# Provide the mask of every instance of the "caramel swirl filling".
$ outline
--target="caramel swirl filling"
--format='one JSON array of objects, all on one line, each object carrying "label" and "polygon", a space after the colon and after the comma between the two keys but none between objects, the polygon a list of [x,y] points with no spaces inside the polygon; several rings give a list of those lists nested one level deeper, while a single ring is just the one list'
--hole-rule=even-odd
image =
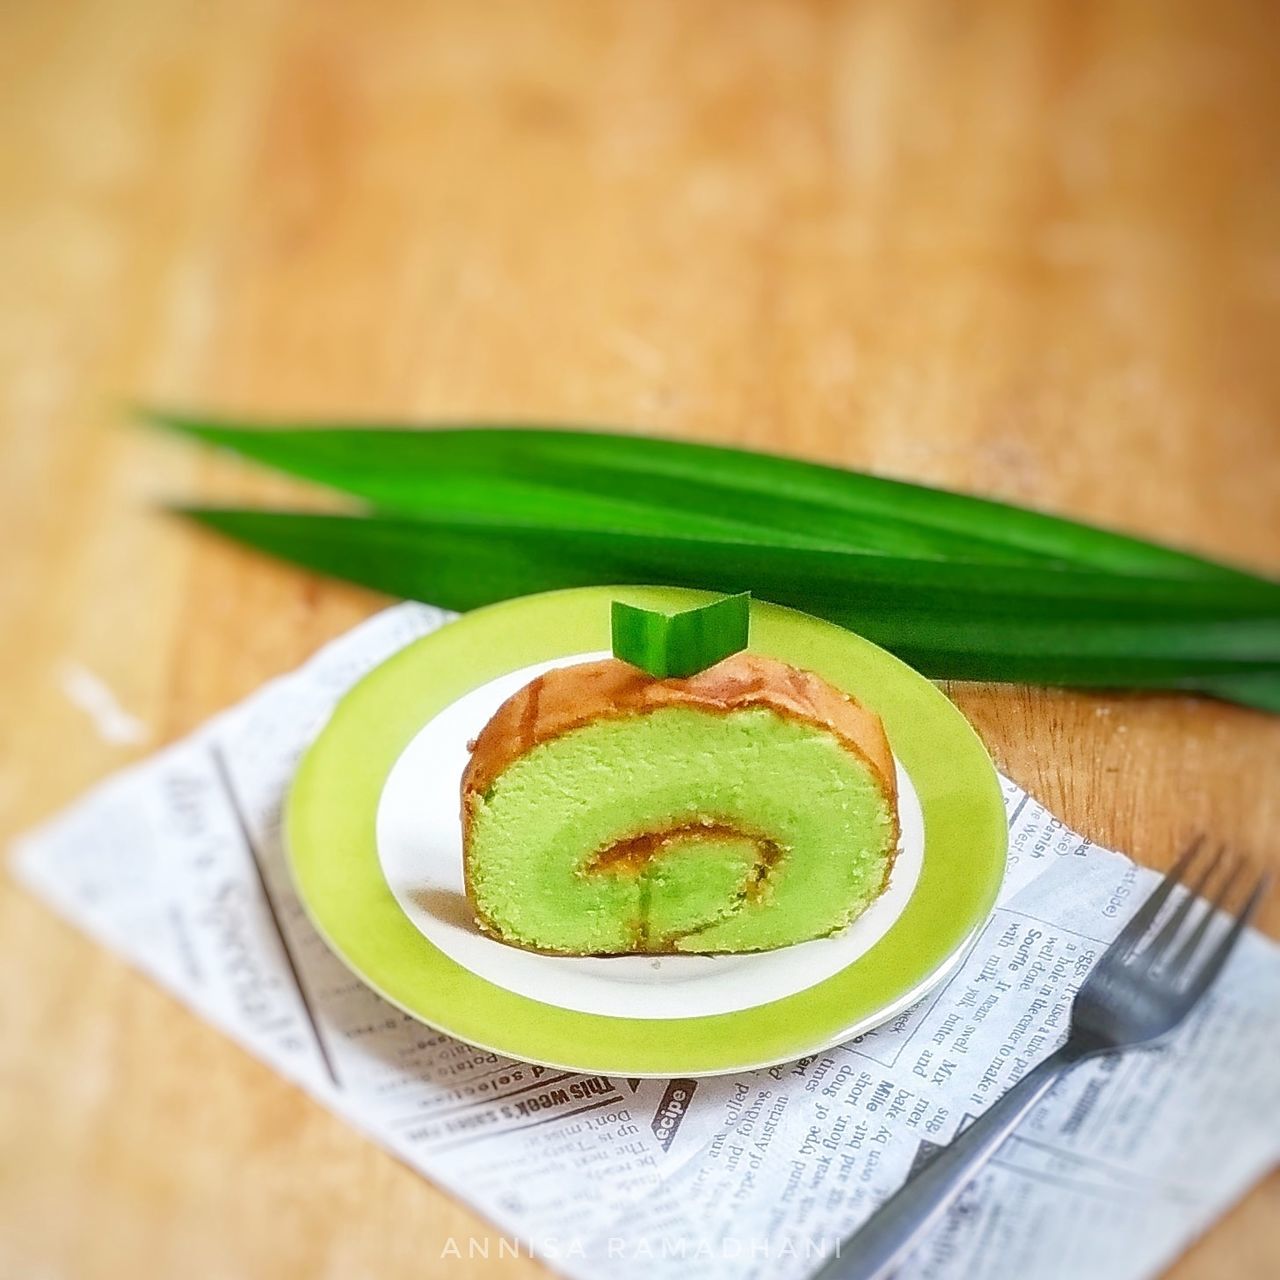
[{"label": "caramel swirl filling", "polygon": [[[642,879],[641,917],[632,924],[632,933],[642,951],[659,940],[650,936],[648,916],[648,887],[646,875],[665,854],[677,845],[692,841],[723,839],[748,840],[755,846],[756,857],[737,892],[737,902],[752,903],[760,901],[766,891],[770,875],[785,857],[785,848],[772,839],[728,822],[710,820],[688,822],[621,838],[597,850],[582,867],[583,874],[605,874],[631,875]],[[712,922],[709,922],[662,937],[665,944],[695,934]]]}]

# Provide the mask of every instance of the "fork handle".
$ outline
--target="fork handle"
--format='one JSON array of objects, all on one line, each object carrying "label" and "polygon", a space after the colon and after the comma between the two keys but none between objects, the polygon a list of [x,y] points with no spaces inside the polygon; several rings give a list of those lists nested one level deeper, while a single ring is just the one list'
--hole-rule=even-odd
[{"label": "fork handle", "polygon": [[925,1230],[936,1221],[998,1149],[1028,1111],[1044,1096],[1080,1055],[1064,1046],[1035,1067],[906,1183],[870,1217],[859,1230],[843,1241],[837,1252],[812,1280],[880,1280],[888,1275]]}]

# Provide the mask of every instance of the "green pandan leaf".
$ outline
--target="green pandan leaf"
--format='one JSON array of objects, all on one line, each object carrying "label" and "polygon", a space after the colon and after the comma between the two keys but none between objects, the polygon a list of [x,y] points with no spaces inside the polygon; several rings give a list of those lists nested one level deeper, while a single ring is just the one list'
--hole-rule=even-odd
[{"label": "green pandan leaf", "polygon": [[988,500],[768,454],[650,437],[537,427],[430,425],[425,429],[236,423],[209,417],[151,410],[145,418],[160,426],[405,514],[557,515],[559,519],[636,532],[695,532],[710,525],[739,537],[942,559],[1030,564],[1057,563],[1127,574],[1260,583],[1280,602],[1280,584],[1188,553],[1061,518]]},{"label": "green pandan leaf", "polygon": [[612,604],[612,647],[614,656],[658,678],[691,676],[708,668],[746,647],[749,635],[750,594],[744,592],[673,614],[641,608],[618,600]]},{"label": "green pandan leaf", "polygon": [[[809,611],[860,632],[935,677],[1110,687],[1192,687],[1218,676],[1280,678],[1280,619],[1273,614],[1235,615],[1213,607],[1213,583],[1181,583],[1045,569],[1012,584],[986,566],[688,539],[646,537],[455,521],[191,508],[185,514],[238,540],[316,570],[392,593],[465,610],[512,596],[573,586],[651,583],[743,592]],[[1233,687],[1248,702],[1248,680]]]},{"label": "green pandan leaf", "polygon": [[[178,510],[235,536],[305,563],[312,554],[334,566],[327,571],[391,591],[390,582],[418,581],[425,574],[451,596],[437,603],[465,609],[498,599],[504,583],[516,588],[508,594],[586,583],[650,581],[754,594],[813,611],[896,618],[901,627],[964,647],[976,624],[993,634],[1058,632],[1055,649],[1089,648],[1089,636],[1124,632],[1134,624],[1152,624],[1168,634],[1154,637],[1152,656],[1183,648],[1178,635],[1219,636],[1213,652],[1252,664],[1280,664],[1280,614],[1266,590],[1243,584],[1110,574],[1065,567],[1007,566],[998,571],[985,564],[679,535],[586,530],[550,523],[447,517],[347,516],[252,509],[190,508]],[[440,562],[445,549],[459,557],[457,567]]]}]

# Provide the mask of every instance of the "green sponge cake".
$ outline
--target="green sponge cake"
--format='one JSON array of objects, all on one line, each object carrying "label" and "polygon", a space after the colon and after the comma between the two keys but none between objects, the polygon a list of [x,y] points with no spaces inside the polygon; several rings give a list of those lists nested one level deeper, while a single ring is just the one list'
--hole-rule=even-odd
[{"label": "green sponge cake", "polygon": [[742,652],[687,678],[655,678],[616,658],[551,670],[505,702],[475,741],[461,790],[466,886],[479,925],[494,937],[517,947],[562,954],[758,952],[830,934],[854,920],[885,887],[898,845],[894,764],[879,718],[816,676],[769,658]]}]

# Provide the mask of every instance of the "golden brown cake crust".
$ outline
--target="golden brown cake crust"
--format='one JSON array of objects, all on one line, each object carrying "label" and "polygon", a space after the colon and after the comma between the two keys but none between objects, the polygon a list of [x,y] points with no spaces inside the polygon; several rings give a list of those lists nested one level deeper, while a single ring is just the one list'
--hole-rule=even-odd
[{"label": "golden brown cake crust", "polygon": [[462,780],[463,822],[468,823],[468,796],[487,790],[500,773],[537,744],[598,719],[642,713],[670,706],[686,706],[723,713],[757,706],[825,728],[871,765],[896,812],[896,777],[891,750],[879,717],[816,675],[768,657],[742,652],[688,678],[657,679],[614,657],[556,669],[539,676],[504,702],[471,745],[472,754]]}]

